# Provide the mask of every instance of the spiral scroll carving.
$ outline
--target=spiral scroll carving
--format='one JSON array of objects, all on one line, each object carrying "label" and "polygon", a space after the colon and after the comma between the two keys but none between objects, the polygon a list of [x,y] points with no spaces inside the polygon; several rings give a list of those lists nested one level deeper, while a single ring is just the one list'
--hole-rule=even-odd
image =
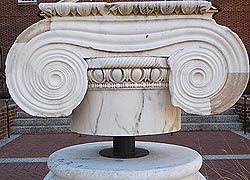
[{"label": "spiral scroll carving", "polygon": [[[238,36],[229,29],[218,25],[211,18],[209,12],[206,16],[193,15],[207,12],[210,3],[204,3],[207,1],[197,1],[197,6],[187,1],[163,1],[158,3],[150,2],[146,7],[144,2],[131,7],[130,4],[110,4],[104,8],[93,8],[94,4],[88,6],[75,4],[66,4],[62,5],[48,4],[41,5],[46,16],[91,16],[89,17],[79,17],[79,21],[72,17],[64,18],[54,17],[52,21],[48,18],[31,26],[20,35],[11,49],[6,60],[6,74],[8,87],[13,98],[20,107],[32,115],[49,116],[57,116],[70,114],[73,109],[82,101],[87,87],[95,89],[108,88],[170,88],[173,105],[177,106],[189,113],[202,114],[216,114],[224,111],[232,106],[242,94],[247,84],[249,75],[248,55],[243,43]],[[70,14],[67,8],[65,12],[58,13],[64,5],[70,7]],[[114,21],[113,15],[121,16],[122,12],[125,16],[130,13],[130,17],[119,17]],[[74,73],[82,72],[78,79],[74,80]],[[147,14],[150,10],[152,5],[156,5],[153,13]],[[95,3],[101,7],[107,3]],[[140,16],[143,11],[148,18]],[[69,58],[73,61],[73,66],[68,62]],[[146,61],[139,59],[143,56]],[[57,72],[56,68],[63,69]],[[89,78],[87,86],[87,73]],[[141,13],[140,8],[145,8]],[[163,14],[158,16],[159,11]],[[76,93],[73,98],[72,92]],[[53,58],[57,63],[52,62]],[[86,62],[89,68],[88,72]]]},{"label": "spiral scroll carving", "polygon": [[[71,114],[72,110],[80,103],[84,96],[87,89],[87,64],[80,55],[70,50],[53,45],[48,45],[45,47],[41,48],[33,53],[29,58],[22,62],[18,62],[15,68],[16,73],[11,76],[7,80],[8,86],[11,87],[11,94],[13,98],[19,105],[22,109],[35,116],[62,116]],[[17,68],[21,66],[22,68]]]},{"label": "spiral scroll carving", "polygon": [[171,67],[170,81],[170,85],[172,93],[172,103],[176,106],[178,106],[187,112],[197,114],[211,114],[211,99],[221,93],[227,80],[228,72],[228,66],[225,60],[223,55],[219,53],[211,47],[205,46],[207,47],[193,47],[185,48],[175,54],[169,58],[170,67]]}]

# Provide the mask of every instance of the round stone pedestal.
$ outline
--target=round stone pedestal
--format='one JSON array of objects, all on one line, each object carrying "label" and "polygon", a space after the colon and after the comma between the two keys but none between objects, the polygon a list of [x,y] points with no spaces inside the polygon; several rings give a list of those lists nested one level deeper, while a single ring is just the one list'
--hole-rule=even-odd
[{"label": "round stone pedestal", "polygon": [[161,143],[143,142],[136,142],[136,147],[149,150],[150,154],[147,156],[139,158],[127,159],[118,159],[102,157],[99,153],[100,150],[107,148],[112,147],[112,142],[99,142],[95,143],[90,143],[68,147],[57,151],[50,156],[48,162],[48,166],[50,170],[49,174],[43,180],[205,180],[205,178],[198,172],[202,164],[202,157],[195,151],[185,147]]}]

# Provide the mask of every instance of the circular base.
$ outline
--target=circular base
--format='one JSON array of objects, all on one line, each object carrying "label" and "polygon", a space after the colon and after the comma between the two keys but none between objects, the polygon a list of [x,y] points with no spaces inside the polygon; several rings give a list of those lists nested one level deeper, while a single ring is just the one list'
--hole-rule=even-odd
[{"label": "circular base", "polygon": [[149,151],[145,149],[140,148],[136,148],[134,152],[128,154],[116,153],[113,152],[113,148],[106,148],[108,149],[104,149],[99,152],[100,155],[105,157],[112,158],[120,158],[124,159],[131,158],[137,158],[147,156],[149,153]]},{"label": "circular base", "polygon": [[[69,179],[62,178],[57,176],[50,171],[44,179],[45,180],[67,180]],[[198,180],[206,180],[204,176],[200,173],[199,174]],[[164,180],[170,180],[168,179],[161,179]],[[112,180],[114,180],[113,178]],[[144,180],[143,178],[142,180]]]},{"label": "circular base", "polygon": [[45,180],[82,180],[80,179],[89,180],[166,180],[205,180],[205,178],[198,172],[202,164],[202,158],[197,152],[191,149],[179,146],[160,143],[137,142],[136,147],[150,150],[150,154],[144,157],[129,159],[121,159],[107,158],[99,155],[99,151],[112,146],[112,142],[100,142],[96,143],[92,143],[68,147],[53,153],[48,160],[48,165],[50,172],[45,178]]}]

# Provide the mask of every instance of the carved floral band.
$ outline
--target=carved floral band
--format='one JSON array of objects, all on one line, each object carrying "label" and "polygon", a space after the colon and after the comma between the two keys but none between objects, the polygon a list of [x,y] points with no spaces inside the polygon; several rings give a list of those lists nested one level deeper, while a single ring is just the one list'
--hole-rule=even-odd
[{"label": "carved floral band", "polygon": [[87,62],[89,67],[88,70],[89,89],[101,89],[105,88],[112,89],[138,89],[167,88],[168,84],[168,76],[169,76],[168,72],[167,58],[153,57],[109,57],[105,58],[98,58],[88,59]]},{"label": "carved floral band", "polygon": [[63,16],[61,17],[70,16],[104,16],[108,15],[117,16],[127,16],[132,15],[141,16],[158,15],[185,14],[183,15],[199,14],[203,14],[207,12],[211,7],[211,3],[206,1],[160,1],[153,2],[119,2],[111,3],[99,2],[95,2],[87,3],[89,2],[69,3],[43,3],[38,6],[47,17],[56,16]]}]

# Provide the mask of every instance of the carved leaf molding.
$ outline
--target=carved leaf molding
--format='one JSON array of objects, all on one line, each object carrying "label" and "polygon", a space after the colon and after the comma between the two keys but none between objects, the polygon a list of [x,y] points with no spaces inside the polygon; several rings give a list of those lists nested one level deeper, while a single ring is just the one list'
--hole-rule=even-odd
[{"label": "carved leaf molding", "polygon": [[95,2],[87,3],[43,3],[39,4],[39,7],[44,14],[48,17],[57,16],[63,17],[70,16],[104,16],[108,15],[115,16],[130,16],[136,15],[140,16],[161,15],[179,15],[204,14],[211,8],[211,3],[206,1],[160,1],[156,2],[127,2],[105,3],[93,3]]}]

